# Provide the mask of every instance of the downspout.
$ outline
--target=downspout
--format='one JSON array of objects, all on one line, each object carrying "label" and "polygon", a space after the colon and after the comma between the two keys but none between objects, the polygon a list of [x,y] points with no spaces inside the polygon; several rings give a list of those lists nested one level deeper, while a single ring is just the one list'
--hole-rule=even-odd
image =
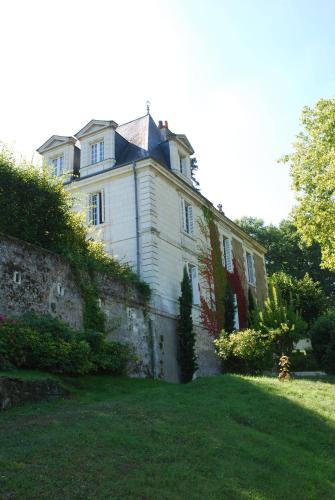
[{"label": "downspout", "polygon": [[138,277],[140,277],[140,251],[139,230],[139,217],[138,196],[137,174],[136,169],[136,163],[134,160],[133,165],[134,186],[135,202],[135,214],[136,236],[136,268]]}]

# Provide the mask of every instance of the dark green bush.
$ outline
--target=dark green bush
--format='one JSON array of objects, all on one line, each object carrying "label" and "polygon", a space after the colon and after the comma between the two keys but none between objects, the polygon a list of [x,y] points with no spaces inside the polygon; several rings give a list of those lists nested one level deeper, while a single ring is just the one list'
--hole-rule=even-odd
[{"label": "dark green bush", "polygon": [[127,365],[133,356],[131,350],[127,345],[116,342],[107,341],[105,333],[90,331],[83,334],[85,339],[90,347],[90,360],[92,364],[92,371],[103,373],[108,373],[114,375],[121,375],[126,373]]},{"label": "dark green bush", "polygon": [[79,339],[71,338],[66,340],[47,331],[37,331],[14,320],[5,320],[0,323],[0,354],[3,359],[19,368],[26,368],[39,369],[55,373],[80,374],[88,373],[93,368],[89,358],[90,350],[88,343]]},{"label": "dark green bush", "polygon": [[335,335],[331,340],[327,347],[323,360],[323,366],[326,373],[330,374],[335,375]]},{"label": "dark green bush", "polygon": [[131,357],[130,348],[117,342],[107,342],[105,333],[91,332],[77,332],[61,321],[50,316],[40,316],[34,313],[29,313],[18,319],[5,318],[0,315],[0,360],[2,369],[12,365],[22,368],[40,369],[54,373],[63,373],[73,375],[80,375],[92,372],[98,373],[100,372],[119,375],[126,373],[127,364]]},{"label": "dark green bush", "polygon": [[[319,363],[322,368],[323,366],[324,359],[328,350],[329,345],[335,341],[335,311],[333,311],[323,316],[322,316],[315,321],[310,330],[310,336],[314,354],[318,363]],[[328,355],[329,358],[329,352]]]},{"label": "dark green bush", "polygon": [[69,325],[62,321],[50,315],[39,315],[32,311],[29,311],[21,316],[19,320],[20,325],[28,327],[40,333],[48,332],[52,337],[62,339],[67,341],[73,339],[77,334]]},{"label": "dark green bush", "polygon": [[314,354],[317,361],[322,369],[331,374],[335,374],[335,311],[332,311],[327,314],[318,318],[312,326],[310,331],[310,335]]},{"label": "dark green bush", "polygon": [[308,352],[301,351],[293,351],[290,356],[291,367],[292,371],[315,371],[320,369],[320,367],[314,356],[312,352],[308,351]]}]

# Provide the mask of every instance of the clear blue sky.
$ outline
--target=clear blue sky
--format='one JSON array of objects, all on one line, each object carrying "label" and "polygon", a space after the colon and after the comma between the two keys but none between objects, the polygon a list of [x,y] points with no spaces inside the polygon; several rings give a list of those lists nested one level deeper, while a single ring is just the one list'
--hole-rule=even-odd
[{"label": "clear blue sky", "polygon": [[0,38],[5,76],[0,83],[2,100],[0,122],[0,138],[14,145],[17,151],[30,158],[33,151],[52,134],[73,134],[92,118],[111,119],[121,123],[144,114],[146,98],[152,102],[151,111],[154,119],[168,120],[172,130],[187,135],[197,154],[202,192],[216,204],[221,202],[227,215],[232,218],[248,215],[262,217],[268,222],[277,223],[289,213],[293,203],[288,168],[277,164],[277,158],[288,152],[299,128],[299,116],[303,105],[312,105],[321,97],[334,97],[335,71],[335,2],[328,1],[186,0],[122,0],[96,0],[94,4],[76,1],[66,2],[6,0],[2,7],[2,27]]}]

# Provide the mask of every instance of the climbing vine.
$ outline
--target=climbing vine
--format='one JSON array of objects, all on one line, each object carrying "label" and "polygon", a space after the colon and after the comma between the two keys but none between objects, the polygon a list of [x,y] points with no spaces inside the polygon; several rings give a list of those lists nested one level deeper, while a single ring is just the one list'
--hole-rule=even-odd
[{"label": "climbing vine", "polygon": [[[248,324],[248,304],[242,281],[243,272],[237,259],[233,257],[233,271],[228,273],[223,263],[220,240],[218,229],[212,212],[209,208],[205,207],[203,211],[204,218],[198,221],[201,234],[204,236],[204,242],[199,251],[198,257],[199,263],[199,270],[201,278],[202,292],[200,299],[201,315],[201,323],[211,336],[217,337],[222,330],[229,332],[234,331],[234,320],[237,307],[240,328],[245,328]],[[236,300],[237,304],[233,301],[236,294]]]},{"label": "climbing vine", "polygon": [[223,267],[219,233],[212,212],[208,207],[203,207],[203,214],[204,218],[199,221],[199,225],[200,231],[204,237],[204,242],[199,251],[198,257],[199,263],[199,270],[202,281],[202,287],[203,293],[200,298],[201,314],[201,321],[203,326],[212,336],[217,337],[220,331],[226,328],[226,317],[225,313],[227,296],[229,292],[229,286],[226,269]]}]

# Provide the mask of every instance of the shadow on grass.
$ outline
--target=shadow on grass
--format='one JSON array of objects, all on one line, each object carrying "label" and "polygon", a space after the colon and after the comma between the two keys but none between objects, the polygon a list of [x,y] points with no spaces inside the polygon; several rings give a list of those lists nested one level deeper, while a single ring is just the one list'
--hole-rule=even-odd
[{"label": "shadow on grass", "polygon": [[73,399],[16,409],[0,420],[0,498],[37,498],[63,498],[224,499],[244,498],[261,499],[323,499],[335,498],[335,422],[317,413],[317,402],[320,391],[326,409],[334,403],[334,386],[330,384],[296,381],[291,384],[282,384],[272,379],[252,379],[226,375],[221,377],[201,379],[183,387],[145,380],[113,379],[109,377],[93,377],[82,379],[82,387]]}]

